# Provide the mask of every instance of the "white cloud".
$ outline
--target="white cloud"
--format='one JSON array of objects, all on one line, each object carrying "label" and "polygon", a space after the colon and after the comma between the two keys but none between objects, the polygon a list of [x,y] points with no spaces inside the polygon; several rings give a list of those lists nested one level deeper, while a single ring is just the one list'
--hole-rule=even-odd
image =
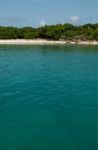
[{"label": "white cloud", "polygon": [[43,18],[40,22],[40,26],[45,26],[46,24],[45,20]]},{"label": "white cloud", "polygon": [[80,17],[78,16],[71,16],[69,19],[72,24],[76,24],[79,23]]}]

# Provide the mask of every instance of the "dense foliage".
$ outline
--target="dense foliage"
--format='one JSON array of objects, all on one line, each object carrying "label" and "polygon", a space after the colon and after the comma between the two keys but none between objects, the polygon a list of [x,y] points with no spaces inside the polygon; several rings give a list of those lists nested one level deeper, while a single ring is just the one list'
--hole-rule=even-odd
[{"label": "dense foliage", "polygon": [[74,26],[70,24],[66,24],[60,25],[62,24],[58,24],[56,25],[48,26],[48,25],[41,27],[37,28],[27,27],[22,28],[12,27],[4,27],[0,26],[0,39],[34,39],[38,38],[52,40],[75,40],[73,41],[82,40],[98,40],[98,24],[88,24],[80,26]]}]

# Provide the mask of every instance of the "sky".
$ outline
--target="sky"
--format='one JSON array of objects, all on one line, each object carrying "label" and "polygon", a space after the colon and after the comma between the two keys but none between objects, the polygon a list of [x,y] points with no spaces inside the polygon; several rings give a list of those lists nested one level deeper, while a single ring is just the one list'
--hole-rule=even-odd
[{"label": "sky", "polygon": [[89,23],[97,23],[98,21],[98,0],[0,0],[0,25],[7,26],[15,26],[20,27],[29,26],[36,27],[41,26],[47,24],[49,25],[54,24],[65,23],[69,23],[77,25]]}]

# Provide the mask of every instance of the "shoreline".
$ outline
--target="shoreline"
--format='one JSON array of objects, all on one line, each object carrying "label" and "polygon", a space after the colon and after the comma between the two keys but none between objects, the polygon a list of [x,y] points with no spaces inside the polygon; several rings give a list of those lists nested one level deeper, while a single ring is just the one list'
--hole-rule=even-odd
[{"label": "shoreline", "polygon": [[10,39],[12,40],[6,39],[8,40],[0,40],[0,45],[64,45],[68,44],[77,45],[98,45],[98,41],[74,41],[76,42],[72,41],[57,41],[49,40],[37,39],[33,40],[27,39],[29,40],[23,39]]}]

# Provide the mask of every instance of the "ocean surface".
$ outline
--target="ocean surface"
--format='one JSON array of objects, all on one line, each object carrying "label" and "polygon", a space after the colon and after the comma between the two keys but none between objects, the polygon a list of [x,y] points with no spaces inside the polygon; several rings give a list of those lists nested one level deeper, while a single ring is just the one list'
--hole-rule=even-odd
[{"label": "ocean surface", "polygon": [[72,46],[69,45],[65,46],[0,46],[0,150],[98,150],[98,46]]}]

